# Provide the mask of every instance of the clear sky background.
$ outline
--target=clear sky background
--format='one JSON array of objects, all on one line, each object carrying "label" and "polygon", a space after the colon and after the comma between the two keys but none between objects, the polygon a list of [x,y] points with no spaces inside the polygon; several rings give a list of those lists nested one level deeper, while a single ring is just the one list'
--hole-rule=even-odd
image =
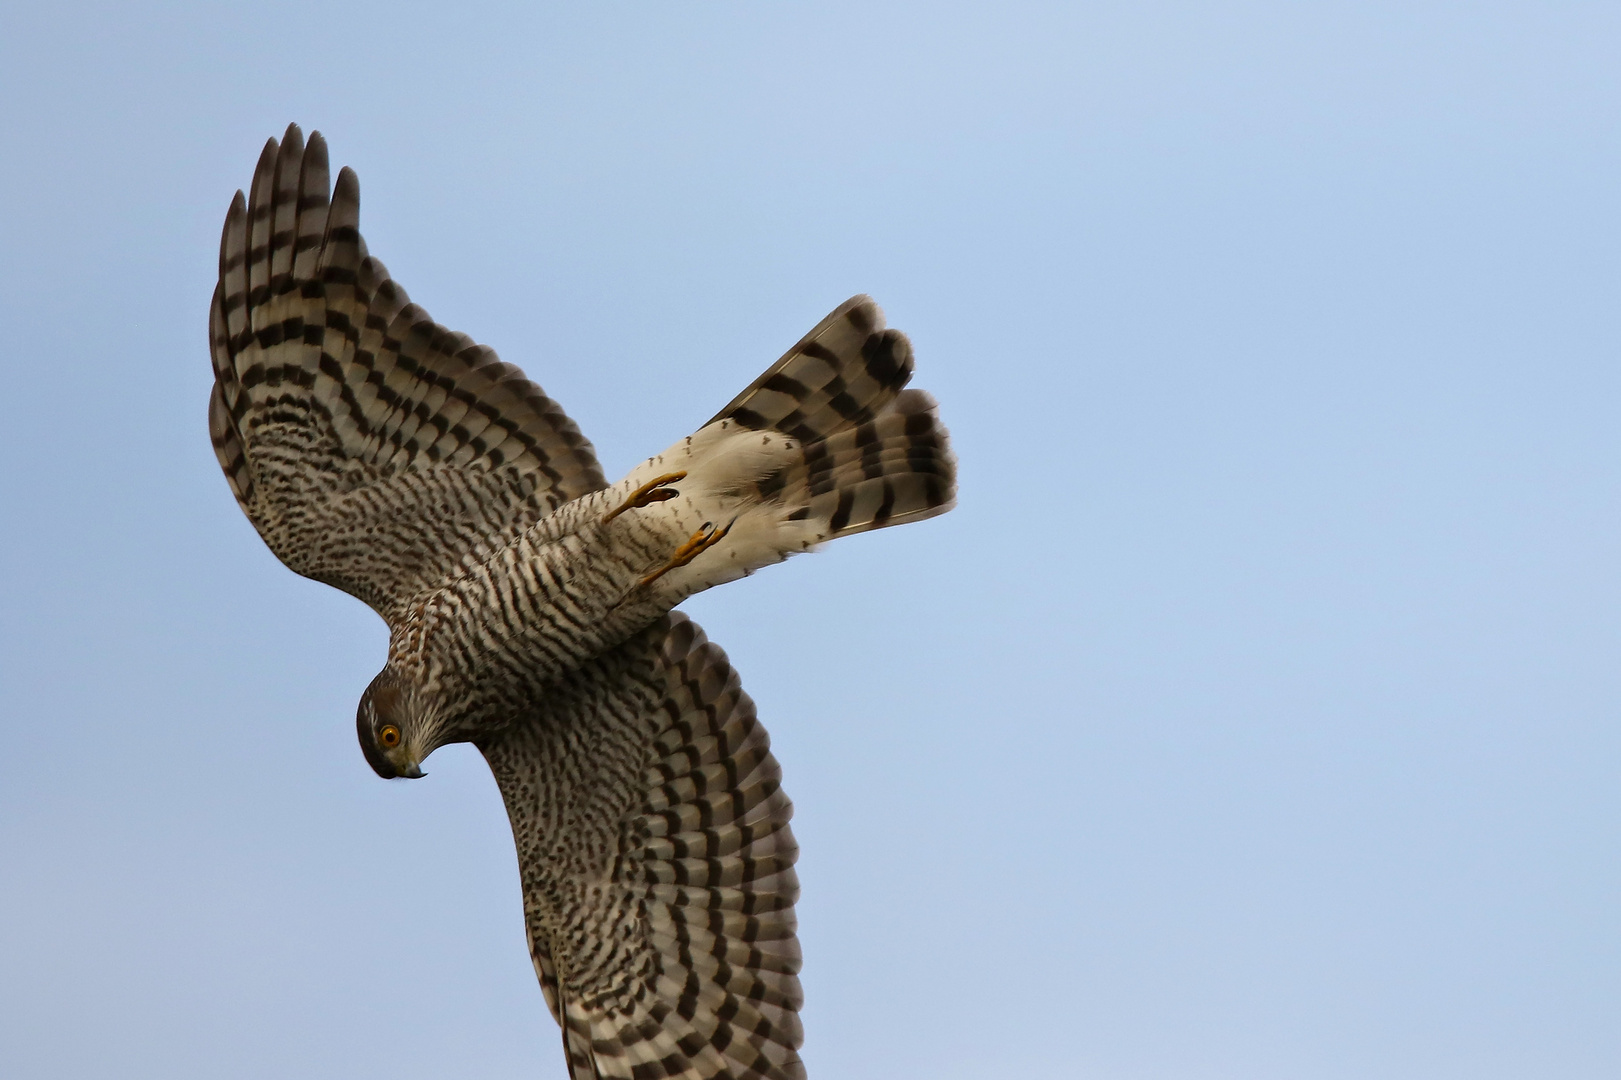
[{"label": "clear sky background", "polygon": [[469,747],[441,749],[422,783],[379,782],[354,744],[353,705],[385,656],[385,628],[361,603],[282,569],[234,505],[206,439],[206,319],[222,216],[266,140],[295,119],[359,172],[370,247],[435,318],[496,347],[562,402],[596,444],[611,477],[697,426],[848,294],[872,292],[911,339],[961,458],[961,506],[944,519],[846,541],[686,605],[732,656],[770,729],[799,812],[807,1063],[814,1078],[1423,1079],[1621,1076],[1621,62],[1621,8],[1613,4],[1355,3],[3,4],[0,31],[0,1073],[9,1078],[563,1078],[560,1041],[528,965],[511,837],[493,782]]}]

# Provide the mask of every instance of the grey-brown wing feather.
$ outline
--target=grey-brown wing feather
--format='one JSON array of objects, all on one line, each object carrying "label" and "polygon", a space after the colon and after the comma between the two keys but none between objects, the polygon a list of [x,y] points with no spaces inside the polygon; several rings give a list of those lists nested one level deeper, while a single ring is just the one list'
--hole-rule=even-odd
[{"label": "grey-brown wing feather", "polygon": [[269,546],[291,569],[356,594],[389,618],[416,594],[453,574],[466,559],[489,554],[556,506],[605,484],[594,450],[558,405],[491,350],[430,320],[368,252],[358,229],[359,181],[346,167],[330,192],[326,143],[316,132],[306,146],[296,125],[279,142],[267,142],[246,200],[239,191],[226,219],[209,330],[216,379],[210,403],[210,435],[232,491]]},{"label": "grey-brown wing feather", "polygon": [[722,651],[685,617],[674,613],[627,643],[584,666],[550,691],[533,713],[481,747],[504,796],[517,844],[531,950],[550,1007],[560,1022],[574,1078],[802,1078],[799,967],[795,917],[797,848],[788,825],[791,810],[765,730]]}]

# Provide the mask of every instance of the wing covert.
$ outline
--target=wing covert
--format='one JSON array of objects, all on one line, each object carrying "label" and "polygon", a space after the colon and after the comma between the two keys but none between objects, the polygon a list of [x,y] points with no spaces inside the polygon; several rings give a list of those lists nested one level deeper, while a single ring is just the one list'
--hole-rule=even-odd
[{"label": "wing covert", "polygon": [[221,241],[220,276],[209,314],[215,380],[209,411],[211,440],[234,495],[274,553],[293,570],[351,592],[390,618],[416,594],[453,575],[464,561],[496,550],[558,505],[606,484],[591,446],[559,406],[492,350],[434,322],[368,253],[358,227],[359,181],[346,167],[330,190],[326,142],[315,132],[306,146],[296,125],[266,144],[247,199],[239,192],[228,213]]},{"label": "wing covert", "polygon": [[675,614],[580,670],[550,693],[537,710],[482,749],[502,790],[517,844],[531,954],[576,1078],[801,1078],[800,957],[793,906],[798,894],[790,810],[766,733],[723,652],[684,616]]}]

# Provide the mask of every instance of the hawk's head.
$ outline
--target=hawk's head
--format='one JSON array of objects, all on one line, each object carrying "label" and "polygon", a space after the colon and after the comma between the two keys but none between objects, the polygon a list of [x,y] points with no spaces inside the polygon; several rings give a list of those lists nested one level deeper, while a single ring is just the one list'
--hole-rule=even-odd
[{"label": "hawk's head", "polygon": [[412,686],[385,666],[363,693],[357,711],[357,732],[365,758],[377,774],[385,779],[423,777],[419,762],[435,747],[429,743],[422,713]]}]

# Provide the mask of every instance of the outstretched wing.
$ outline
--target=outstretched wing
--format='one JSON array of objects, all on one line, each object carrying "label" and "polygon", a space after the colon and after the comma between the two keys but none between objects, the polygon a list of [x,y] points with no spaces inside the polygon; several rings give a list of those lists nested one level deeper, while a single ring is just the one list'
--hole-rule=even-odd
[{"label": "outstretched wing", "polygon": [[274,553],[293,570],[356,595],[391,620],[417,595],[503,545],[556,506],[606,484],[591,446],[558,405],[491,350],[432,321],[369,254],[358,230],[359,181],[343,168],[329,197],[326,142],[315,132],[306,146],[295,124],[280,142],[267,142],[246,201],[239,191],[226,218],[209,326],[216,383],[210,401],[210,431],[217,455],[238,501]]},{"label": "outstretched wing", "polygon": [[480,748],[497,779],[511,819],[518,851],[531,953],[576,1080],[603,1078],[802,1078],[799,961],[793,905],[798,893],[790,807],[766,733],[723,652],[682,615],[675,614],[572,674],[534,713]]}]

